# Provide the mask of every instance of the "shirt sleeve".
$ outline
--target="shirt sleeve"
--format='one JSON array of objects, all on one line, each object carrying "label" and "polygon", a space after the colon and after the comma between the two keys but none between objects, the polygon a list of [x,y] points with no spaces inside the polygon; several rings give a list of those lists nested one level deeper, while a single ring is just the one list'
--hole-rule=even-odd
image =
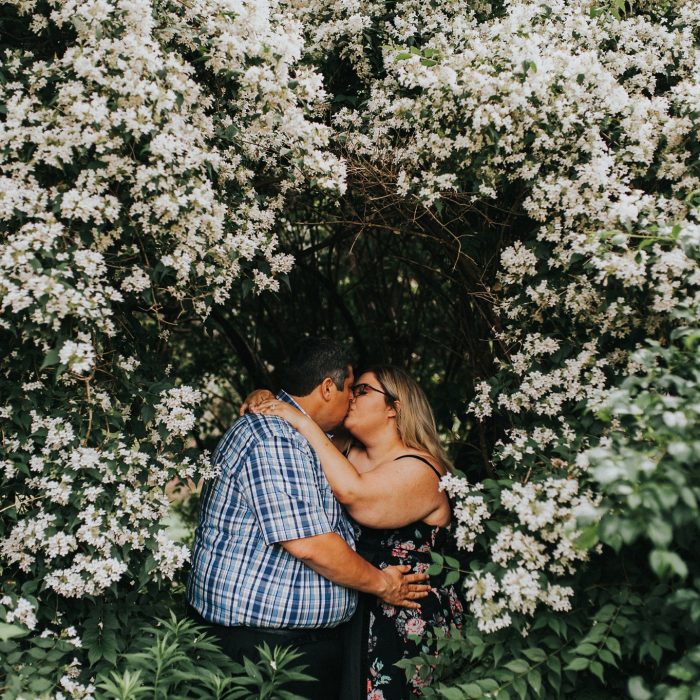
[{"label": "shirt sleeve", "polygon": [[334,532],[323,504],[323,498],[315,479],[312,458],[292,439],[276,436],[260,441],[250,450],[239,476],[241,490],[254,513],[267,545],[284,541],[298,539]]}]

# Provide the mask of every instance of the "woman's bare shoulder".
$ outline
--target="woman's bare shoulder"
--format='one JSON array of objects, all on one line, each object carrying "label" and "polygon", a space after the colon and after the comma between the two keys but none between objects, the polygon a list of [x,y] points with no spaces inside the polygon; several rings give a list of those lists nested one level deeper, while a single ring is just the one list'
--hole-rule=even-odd
[{"label": "woman's bare shoulder", "polygon": [[442,475],[446,473],[445,469],[435,457],[429,453],[425,451],[417,449],[406,449],[401,455],[397,456],[396,460],[417,465],[423,465],[424,468],[428,469],[426,462],[429,464]]}]

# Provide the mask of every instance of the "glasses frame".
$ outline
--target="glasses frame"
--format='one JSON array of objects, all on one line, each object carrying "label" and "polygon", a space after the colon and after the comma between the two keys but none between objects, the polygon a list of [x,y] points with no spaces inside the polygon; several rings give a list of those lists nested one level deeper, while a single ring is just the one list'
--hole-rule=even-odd
[{"label": "glasses frame", "polygon": [[[358,396],[366,395],[368,389],[376,392],[381,394],[390,399],[392,403],[397,401],[398,399],[385,390],[378,389],[369,384],[365,382],[355,384],[350,387],[354,398],[358,398]],[[361,393],[357,393],[361,387],[365,389]]]}]

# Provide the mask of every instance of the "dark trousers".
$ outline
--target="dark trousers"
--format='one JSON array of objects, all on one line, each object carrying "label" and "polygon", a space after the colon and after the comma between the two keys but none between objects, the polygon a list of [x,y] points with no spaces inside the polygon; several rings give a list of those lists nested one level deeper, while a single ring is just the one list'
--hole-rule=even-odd
[{"label": "dark trousers", "polygon": [[256,648],[266,642],[270,648],[292,646],[301,653],[301,657],[295,661],[295,665],[306,665],[304,672],[317,680],[313,682],[296,681],[284,685],[283,689],[309,700],[335,700],[340,697],[343,653],[343,627],[307,630],[291,629],[271,629],[243,626],[226,627],[208,622],[193,608],[188,607],[188,616],[199,624],[206,627],[218,640],[223,651],[235,662],[242,663],[244,656],[257,664],[259,660],[259,653]]}]

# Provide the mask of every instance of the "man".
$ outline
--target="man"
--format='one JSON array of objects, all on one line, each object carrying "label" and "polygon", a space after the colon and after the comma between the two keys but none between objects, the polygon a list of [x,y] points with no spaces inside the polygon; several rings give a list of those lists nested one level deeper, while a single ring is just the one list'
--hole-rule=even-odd
[{"label": "man", "polygon": [[[225,652],[239,662],[244,655],[257,660],[256,645],[293,645],[302,652],[308,673],[319,681],[289,688],[304,697],[331,700],[339,696],[342,648],[340,624],[350,619],[356,607],[357,590],[376,595],[389,604],[416,607],[415,599],[423,596],[428,587],[418,583],[428,577],[418,574],[405,575],[409,567],[389,567],[381,571],[355,553],[351,524],[332,493],[316,455],[304,437],[281,419],[249,413],[236,422],[223,437],[213,457],[220,470],[219,476],[207,484],[203,495],[199,525],[196,531],[188,593],[191,617],[208,625],[220,641]],[[350,358],[337,342],[326,339],[310,339],[302,343],[288,367],[285,390],[277,396],[307,413],[326,431],[340,425],[349,408],[353,375]]]}]

